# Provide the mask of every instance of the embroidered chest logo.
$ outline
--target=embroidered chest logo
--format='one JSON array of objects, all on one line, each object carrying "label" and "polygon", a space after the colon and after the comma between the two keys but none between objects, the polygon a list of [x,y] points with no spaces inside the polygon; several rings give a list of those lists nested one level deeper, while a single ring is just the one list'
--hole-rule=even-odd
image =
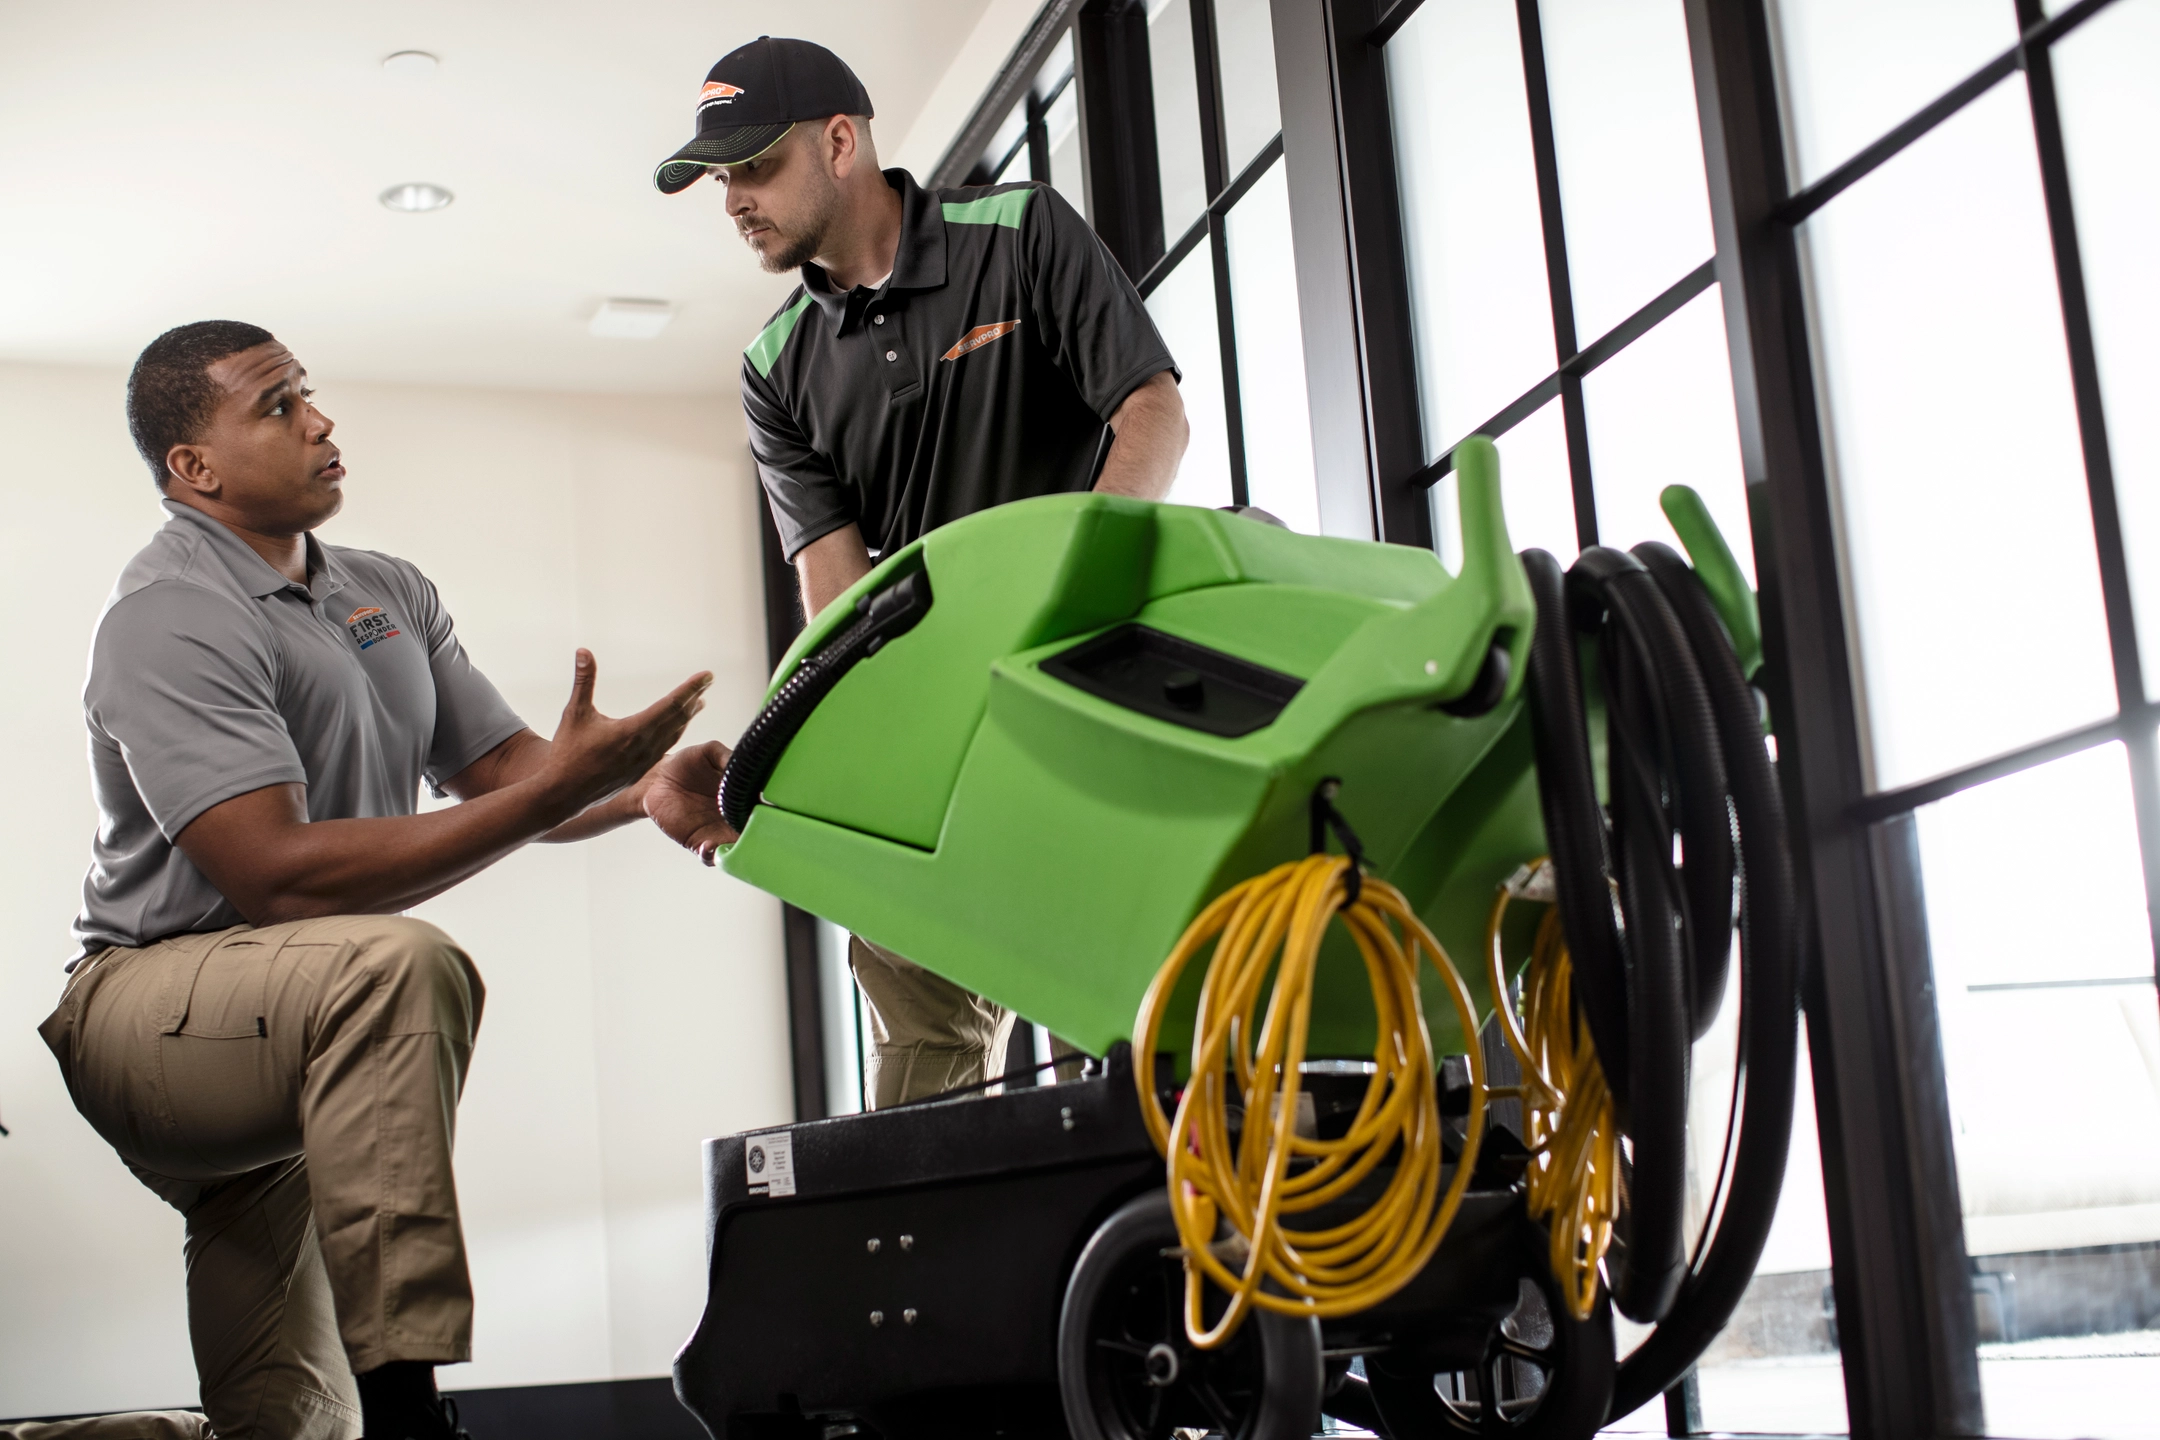
[{"label": "embroidered chest logo", "polygon": [[380,642],[402,634],[391,617],[382,607],[364,607],[357,610],[348,618],[346,625],[361,650],[365,650]]},{"label": "embroidered chest logo", "polygon": [[954,361],[999,339],[1017,330],[1022,322],[1016,319],[991,324],[979,325],[970,330],[949,350],[940,358],[945,361]]}]

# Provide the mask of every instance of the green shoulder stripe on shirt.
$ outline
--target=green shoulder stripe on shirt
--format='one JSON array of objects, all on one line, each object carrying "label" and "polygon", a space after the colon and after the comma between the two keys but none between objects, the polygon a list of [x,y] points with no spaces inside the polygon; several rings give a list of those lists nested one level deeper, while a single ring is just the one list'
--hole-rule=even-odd
[{"label": "green shoulder stripe on shirt", "polygon": [[770,371],[803,313],[811,304],[811,298],[806,294],[767,325],[745,353],[761,379],[769,377]]},{"label": "green shoulder stripe on shirt", "polygon": [[1020,228],[1023,212],[1035,190],[1018,189],[965,202],[945,202],[942,206],[944,219],[949,223],[996,224],[1016,229]]}]

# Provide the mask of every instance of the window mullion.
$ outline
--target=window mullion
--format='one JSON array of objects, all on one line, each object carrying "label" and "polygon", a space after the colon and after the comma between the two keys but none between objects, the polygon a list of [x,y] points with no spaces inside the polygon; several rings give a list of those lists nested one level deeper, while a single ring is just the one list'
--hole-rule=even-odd
[{"label": "window mullion", "polygon": [[[1225,422],[1233,504],[1249,505],[1249,495],[1226,228],[1228,218],[1211,208],[1206,215],[1213,272]],[[1189,0],[1193,26],[1205,187],[1212,201],[1229,185],[1226,156],[1227,142],[1213,0]]]},{"label": "window mullion", "polygon": [[1031,86],[1026,99],[1026,143],[1029,159],[1030,179],[1047,184],[1051,179],[1051,155],[1046,123],[1047,105]]},{"label": "window mullion", "polygon": [[1598,543],[1596,510],[1581,378],[1566,369],[1578,349],[1553,126],[1538,0],[1517,0],[1517,11],[1557,360],[1562,368],[1559,385],[1579,546],[1587,548]]},{"label": "window mullion", "polygon": [[1220,194],[1228,182],[1226,130],[1213,0],[1190,0],[1203,162],[1205,190],[1210,199]]},{"label": "window mullion", "polygon": [[1224,414],[1233,504],[1241,506],[1250,504],[1243,426],[1231,283],[1225,218],[1211,213],[1207,216],[1223,381]]}]

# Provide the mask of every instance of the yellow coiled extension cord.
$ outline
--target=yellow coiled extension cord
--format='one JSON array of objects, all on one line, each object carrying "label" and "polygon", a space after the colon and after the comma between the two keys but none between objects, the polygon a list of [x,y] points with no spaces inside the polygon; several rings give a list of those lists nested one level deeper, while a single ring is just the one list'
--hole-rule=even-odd
[{"label": "yellow coiled extension cord", "polygon": [[[1142,1118],[1168,1165],[1169,1198],[1184,1251],[1186,1334],[1197,1347],[1214,1348],[1228,1339],[1254,1307],[1300,1316],[1334,1317],[1359,1312],[1385,1299],[1420,1273],[1454,1219],[1476,1162],[1486,1106],[1484,1065],[1474,1042],[1469,1049],[1470,1103],[1464,1147],[1444,1195],[1434,1061],[1418,995],[1418,955],[1428,957],[1445,980],[1467,1037],[1478,1033],[1474,1001],[1448,956],[1393,886],[1365,876],[1348,907],[1353,860],[1318,853],[1241,883],[1218,898],[1189,926],[1147,990],[1136,1023],[1135,1054],[1152,1057],[1163,1012],[1189,960],[1216,939],[1197,1007],[1192,1073],[1173,1118],[1165,1115],[1140,1060]],[[1305,1059],[1316,961],[1327,926],[1339,914],[1365,960],[1377,1015],[1376,1070],[1347,1134],[1331,1141],[1296,1134],[1301,1062]],[[1350,1193],[1399,1143],[1402,1157],[1380,1198],[1353,1219],[1315,1231],[1290,1228],[1284,1218],[1313,1211]],[[1204,1280],[1229,1293],[1229,1304],[1211,1328],[1202,1313]],[[1242,1143],[1231,1141],[1229,1106],[1243,1107]],[[1265,991],[1265,1017],[1254,1023]]]},{"label": "yellow coiled extension cord", "polygon": [[1572,966],[1555,906],[1549,906],[1538,927],[1524,978],[1521,1022],[1509,1002],[1500,927],[1512,899],[1551,897],[1550,860],[1526,865],[1499,891],[1486,926],[1486,945],[1496,1003],[1508,1044],[1520,1063],[1526,1145],[1533,1154],[1526,1173],[1529,1213],[1548,1227],[1550,1268],[1577,1320],[1587,1319],[1596,1300],[1600,1265],[1611,1242],[1618,1199],[1618,1135],[1612,1098],[1587,1027],[1572,1001]]}]

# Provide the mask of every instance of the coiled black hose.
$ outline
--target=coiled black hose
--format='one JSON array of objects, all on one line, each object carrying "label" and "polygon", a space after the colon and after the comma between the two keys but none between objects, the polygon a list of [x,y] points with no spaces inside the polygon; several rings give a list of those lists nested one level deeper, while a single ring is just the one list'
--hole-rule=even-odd
[{"label": "coiled black hose", "polygon": [[803,660],[742,735],[723,774],[718,796],[722,818],[739,833],[745,826],[786,749],[817,706],[854,665],[913,627],[931,607],[932,595],[927,571],[917,570],[857,600],[857,617]]},{"label": "coiled black hose", "polygon": [[[1631,1150],[1622,1218],[1607,1265],[1615,1307],[1660,1329],[1621,1369],[1628,1410],[1671,1384],[1724,1324],[1752,1272],[1777,1201],[1790,1122],[1796,996],[1789,852],[1753,697],[1702,586],[1682,559],[1662,545],[1628,553],[1592,546],[1563,578],[1558,562],[1539,550],[1522,556],[1540,612],[1528,681],[1543,810],[1578,994]],[[1728,1196],[1716,1230],[1689,1267],[1685,1253],[1686,1139],[1689,1045],[1706,1030],[1722,999],[1736,909],[1743,933],[1742,1046],[1745,1092]],[[1596,795],[1581,647],[1587,640],[1597,667],[1607,745],[1608,805]],[[1783,1041],[1768,1033],[1783,1014]]]},{"label": "coiled black hose", "polygon": [[[1689,852],[1698,849],[1694,824],[1710,807],[1697,795],[1722,779],[1700,682],[1677,623],[1647,570],[1623,552],[1592,546],[1564,579],[1561,607],[1540,613],[1538,629],[1556,632],[1543,651],[1548,657],[1574,648],[1578,632],[1594,638],[1605,706],[1609,821],[1601,818],[1595,793],[1555,782],[1548,807],[1560,812],[1562,831],[1577,826],[1605,833],[1606,870],[1559,880],[1573,893],[1603,890],[1610,899],[1600,915],[1579,904],[1562,912],[1563,930],[1572,917],[1587,923],[1583,939],[1619,959],[1619,974],[1585,990],[1585,1005],[1607,1009],[1619,991],[1619,1012],[1605,1014],[1603,1030],[1626,1035],[1623,1056],[1602,1062],[1615,1093],[1616,1111],[1628,1144],[1625,1195],[1606,1265],[1614,1305],[1645,1324],[1662,1318],[1685,1272],[1686,1128],[1690,1026],[1688,1004],[1692,922],[1674,861],[1676,830]],[[1547,714],[1537,729],[1545,736],[1568,735],[1571,753],[1588,746],[1588,707],[1572,713]],[[1573,857],[1556,857],[1557,880]],[[1577,932],[1568,929],[1569,951],[1576,955]],[[1570,766],[1567,780],[1580,784],[1581,772]]]},{"label": "coiled black hose", "polygon": [[1735,1104],[1738,1132],[1732,1143],[1729,1181],[1714,1231],[1703,1243],[1670,1308],[1650,1337],[1619,1366],[1609,1417],[1627,1415],[1673,1385],[1724,1327],[1753,1276],[1778,1205],[1790,1141],[1796,1080],[1799,981],[1798,914],[1785,816],[1774,767],[1762,741],[1760,711],[1726,635],[1700,582],[1681,557],[1663,544],[1647,543],[1633,550],[1668,601],[1699,664],[1727,769],[1739,869],[1740,1005]]}]

